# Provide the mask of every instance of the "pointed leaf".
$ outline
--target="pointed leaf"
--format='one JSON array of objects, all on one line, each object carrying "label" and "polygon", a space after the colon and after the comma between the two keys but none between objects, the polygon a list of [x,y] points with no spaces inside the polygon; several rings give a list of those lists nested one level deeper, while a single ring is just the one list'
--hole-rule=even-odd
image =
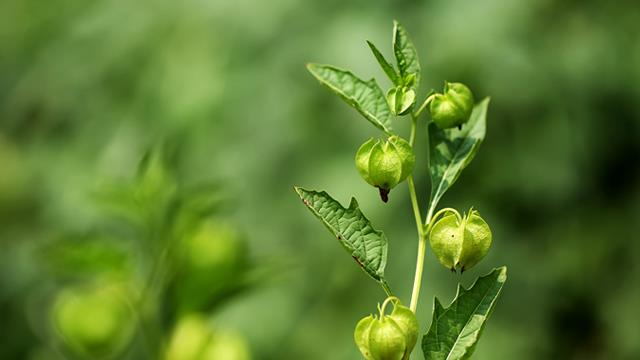
[{"label": "pointed leaf", "polygon": [[400,78],[399,80],[399,75],[394,68],[393,65],[388,62],[374,44],[369,41],[366,42],[369,46],[377,61],[390,80],[396,85],[400,85],[401,83]]},{"label": "pointed leaf", "polygon": [[358,264],[369,276],[385,285],[384,274],[387,258],[387,239],[383,232],[374,229],[369,221],[360,210],[356,200],[352,198],[349,208],[345,208],[337,201],[332,198],[325,192],[309,191],[296,186],[296,191],[304,203],[315,216],[319,218],[351,255]]},{"label": "pointed leaf", "polygon": [[443,195],[455,182],[463,170],[472,160],[485,136],[486,128],[486,114],[490,98],[486,98],[475,106],[468,122],[462,126],[461,131],[456,128],[443,130],[438,128],[433,122],[429,126],[429,141],[431,161],[430,167],[431,185],[431,206],[434,208]]},{"label": "pointed leaf", "polygon": [[391,113],[384,95],[374,78],[366,81],[360,79],[350,72],[327,65],[313,64],[308,64],[307,67],[313,76],[353,107],[375,126],[387,133],[391,135]]},{"label": "pointed leaf", "polygon": [[469,289],[465,289],[460,285],[455,299],[448,308],[443,309],[436,297],[435,302],[433,320],[428,333],[423,337],[422,346],[425,359],[430,360],[453,360],[468,359],[472,354],[486,322],[492,311],[507,277],[507,270],[505,266],[493,270],[490,274],[478,279]]},{"label": "pointed leaf", "polygon": [[419,83],[420,71],[420,66],[417,51],[405,29],[396,21],[394,21],[393,40],[393,45],[394,53],[401,76],[403,80],[406,80],[408,75],[415,74],[415,87],[417,87]]}]

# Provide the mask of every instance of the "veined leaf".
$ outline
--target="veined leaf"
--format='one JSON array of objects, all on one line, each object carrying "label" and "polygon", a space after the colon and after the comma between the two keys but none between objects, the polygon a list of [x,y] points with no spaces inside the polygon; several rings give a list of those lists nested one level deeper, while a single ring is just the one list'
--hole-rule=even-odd
[{"label": "veined leaf", "polygon": [[374,78],[366,81],[360,79],[350,72],[328,65],[312,64],[308,64],[307,67],[310,73],[331,90],[337,94],[353,107],[375,126],[387,133],[391,135],[391,113],[384,95]]},{"label": "veined leaf", "polygon": [[462,171],[472,160],[485,136],[486,128],[486,114],[490,98],[486,98],[475,106],[468,122],[462,126],[461,131],[456,128],[443,130],[438,128],[433,122],[429,126],[429,141],[431,161],[430,167],[431,183],[431,207],[435,208],[435,206],[444,194],[453,184],[457,179]]},{"label": "veined leaf", "polygon": [[366,42],[369,46],[377,61],[390,80],[396,85],[400,85],[401,83],[399,76],[392,64],[389,63],[384,57],[381,52],[377,49],[375,45],[369,41]]},{"label": "veined leaf", "polygon": [[415,87],[417,87],[419,83],[420,73],[420,66],[417,51],[404,28],[396,21],[394,21],[393,40],[393,45],[394,53],[401,76],[403,80],[406,80],[408,75],[415,74]]},{"label": "veined leaf", "polygon": [[449,307],[445,309],[436,297],[435,299],[432,324],[427,334],[423,337],[422,346],[425,359],[430,360],[455,360],[468,359],[472,354],[486,322],[492,311],[507,277],[507,267],[501,267],[493,270],[490,274],[479,278],[468,290],[459,285],[457,295]]},{"label": "veined leaf", "polygon": [[386,282],[384,278],[384,274],[387,258],[387,239],[383,232],[374,229],[370,222],[360,210],[356,199],[352,198],[349,208],[345,208],[325,192],[318,192],[295,187],[296,191],[304,203],[315,216],[319,218],[350,254],[360,267],[370,276],[386,287]]}]

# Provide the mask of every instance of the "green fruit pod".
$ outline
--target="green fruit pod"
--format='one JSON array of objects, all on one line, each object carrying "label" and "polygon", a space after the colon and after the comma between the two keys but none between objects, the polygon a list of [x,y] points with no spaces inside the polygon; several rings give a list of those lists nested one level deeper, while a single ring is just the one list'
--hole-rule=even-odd
[{"label": "green fruit pod", "polygon": [[165,349],[163,360],[219,360],[223,359],[236,360],[247,360],[251,359],[251,354],[244,338],[238,334],[225,330],[212,328],[204,314],[193,314],[182,316],[176,324],[173,330],[168,343]]},{"label": "green fruit pod", "polygon": [[372,138],[361,145],[356,154],[355,158],[355,162],[358,172],[365,181],[374,187],[375,185],[371,180],[369,174],[369,161],[372,149],[379,141]]},{"label": "green fruit pod", "polygon": [[51,313],[55,332],[63,341],[68,349],[74,353],[83,357],[98,359],[114,356],[121,352],[132,339],[135,326],[133,311],[130,307],[126,297],[126,292],[121,286],[114,284],[101,284],[97,285],[72,287],[61,290],[56,297]]},{"label": "green fruit pod", "polygon": [[405,336],[401,328],[393,320],[388,317],[383,317],[382,319],[372,322],[369,332],[369,350],[373,359],[378,360],[402,360],[407,349],[407,346]]},{"label": "green fruit pod", "polygon": [[488,225],[480,216],[476,210],[471,209],[464,218],[461,218],[458,213],[452,211],[447,213],[434,224],[430,231],[429,237],[432,250],[442,265],[453,271],[459,269],[463,272],[473,267],[481,260],[485,257],[489,250],[492,242],[492,234]]},{"label": "green fruit pod", "polygon": [[419,325],[415,314],[407,307],[400,304],[396,304],[392,312],[388,317],[393,320],[402,331],[405,336],[405,343],[406,347],[404,357],[401,359],[409,359],[409,356],[417,341],[419,329]]},{"label": "green fruit pod", "polygon": [[415,165],[415,157],[409,143],[405,140],[397,136],[392,136],[386,141],[370,139],[361,146],[356,153],[355,160],[356,167],[359,173],[366,182],[379,189],[380,195],[384,202],[388,202],[388,195],[391,189],[404,180],[411,174]]},{"label": "green fruit pod", "polygon": [[[379,309],[379,317],[372,315],[366,317],[359,321],[354,332],[354,339],[361,353],[366,360],[408,360],[411,352],[416,344],[418,333],[418,323],[414,313],[408,308],[401,305],[396,297],[388,297]],[[386,305],[391,302],[394,308],[390,315],[384,314]]]},{"label": "green fruit pod", "polygon": [[445,83],[444,94],[434,94],[429,106],[429,110],[431,114],[432,119],[438,128],[443,129],[447,129],[455,127],[460,127],[468,121],[472,112],[474,104],[474,99],[471,90],[465,85],[461,83]]},{"label": "green fruit pod", "polygon": [[414,90],[408,87],[404,86],[399,86],[392,88],[388,91],[386,96],[389,107],[392,112],[396,115],[405,115],[409,113],[413,107],[415,103],[416,98]]}]

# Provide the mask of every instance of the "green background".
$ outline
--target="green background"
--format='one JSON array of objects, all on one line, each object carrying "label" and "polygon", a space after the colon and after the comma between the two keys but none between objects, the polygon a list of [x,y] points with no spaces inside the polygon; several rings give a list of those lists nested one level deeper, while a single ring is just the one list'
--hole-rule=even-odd
[{"label": "green background", "polygon": [[[389,57],[393,18],[403,23],[418,49],[423,70],[421,89],[440,88],[444,80],[466,82],[479,98],[491,96],[487,137],[476,157],[440,204],[464,210],[474,205],[493,229],[494,245],[486,259],[462,277],[450,273],[428,252],[418,318],[425,333],[435,294],[448,304],[459,280],[465,285],[499,265],[509,266],[509,278],[477,349],[474,359],[632,359],[640,357],[640,242],[640,32],[640,8],[635,1],[478,0],[392,1],[213,0],[153,1],[7,0],[0,2],[0,296],[0,359],[26,359],[44,342],[36,330],[48,321],[29,306],[50,275],[38,266],[39,245],[64,234],[86,232],[103,217],[91,194],[107,180],[130,177],[147,149],[167,139],[180,144],[179,175],[189,180],[212,179],[222,181],[234,204],[225,210],[244,232],[256,266],[269,268],[267,277],[216,311],[212,320],[245,335],[255,359],[357,359],[359,354],[352,340],[353,327],[360,318],[372,312],[385,295],[363,274],[320,223],[309,214],[292,190],[294,185],[326,190],[346,205],[351,195],[357,197],[365,214],[390,238],[388,274],[390,284],[405,302],[409,301],[417,242],[406,184],[392,190],[389,204],[380,203],[375,190],[360,179],[352,163],[355,150],[377,131],[307,73],[304,64],[310,60],[350,69],[363,78],[376,76],[384,89],[389,86],[364,42],[370,39]],[[423,123],[418,138],[416,180],[424,209],[427,187]],[[408,125],[399,120],[395,126],[407,132]]]}]

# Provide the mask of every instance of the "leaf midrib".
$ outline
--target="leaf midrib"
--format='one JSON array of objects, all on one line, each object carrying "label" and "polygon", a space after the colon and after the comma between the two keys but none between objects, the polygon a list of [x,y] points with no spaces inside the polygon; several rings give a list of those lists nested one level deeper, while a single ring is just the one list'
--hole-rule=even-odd
[{"label": "leaf midrib", "polygon": [[[444,185],[444,180],[449,173],[452,167],[452,166],[460,156],[459,153],[460,148],[464,142],[465,141],[462,141],[460,146],[458,146],[456,151],[455,154],[456,154],[448,164],[448,165],[440,180],[437,188],[435,193],[434,194],[434,199],[438,198],[437,194],[438,195],[442,189],[443,183]],[[472,147],[476,145],[481,140],[476,138],[473,143]],[[442,196],[441,194],[440,197]]]},{"label": "leaf midrib", "polygon": [[[377,116],[369,111],[366,110],[360,106],[358,106],[357,109],[362,109],[362,112],[366,114],[365,116],[369,121],[368,117],[374,118],[380,126],[383,131],[391,136],[391,128],[389,127]],[[312,72],[314,76],[323,84],[328,87],[333,91],[347,98],[350,98],[350,101],[357,103],[352,97],[348,95],[343,91],[332,84],[318,77],[315,72]],[[375,83],[375,79],[365,80],[359,79],[368,86],[371,86],[371,82],[374,81]],[[339,71],[346,71],[337,68],[331,67],[333,69]],[[357,78],[353,73],[352,75]],[[328,66],[326,65],[320,65],[323,66]]]},{"label": "leaf midrib", "polygon": [[[444,360],[449,360],[456,343],[458,342],[463,331],[468,325],[470,321],[473,317],[473,314],[475,314],[477,310],[484,301],[488,295],[489,291],[494,287],[490,286],[488,290],[483,296],[481,300],[475,308],[469,317],[465,324],[461,329],[453,344],[453,345],[450,349],[446,359]],[[482,316],[486,318],[486,314]],[[482,324],[481,327],[483,326]],[[465,352],[466,354],[466,349]]]}]

